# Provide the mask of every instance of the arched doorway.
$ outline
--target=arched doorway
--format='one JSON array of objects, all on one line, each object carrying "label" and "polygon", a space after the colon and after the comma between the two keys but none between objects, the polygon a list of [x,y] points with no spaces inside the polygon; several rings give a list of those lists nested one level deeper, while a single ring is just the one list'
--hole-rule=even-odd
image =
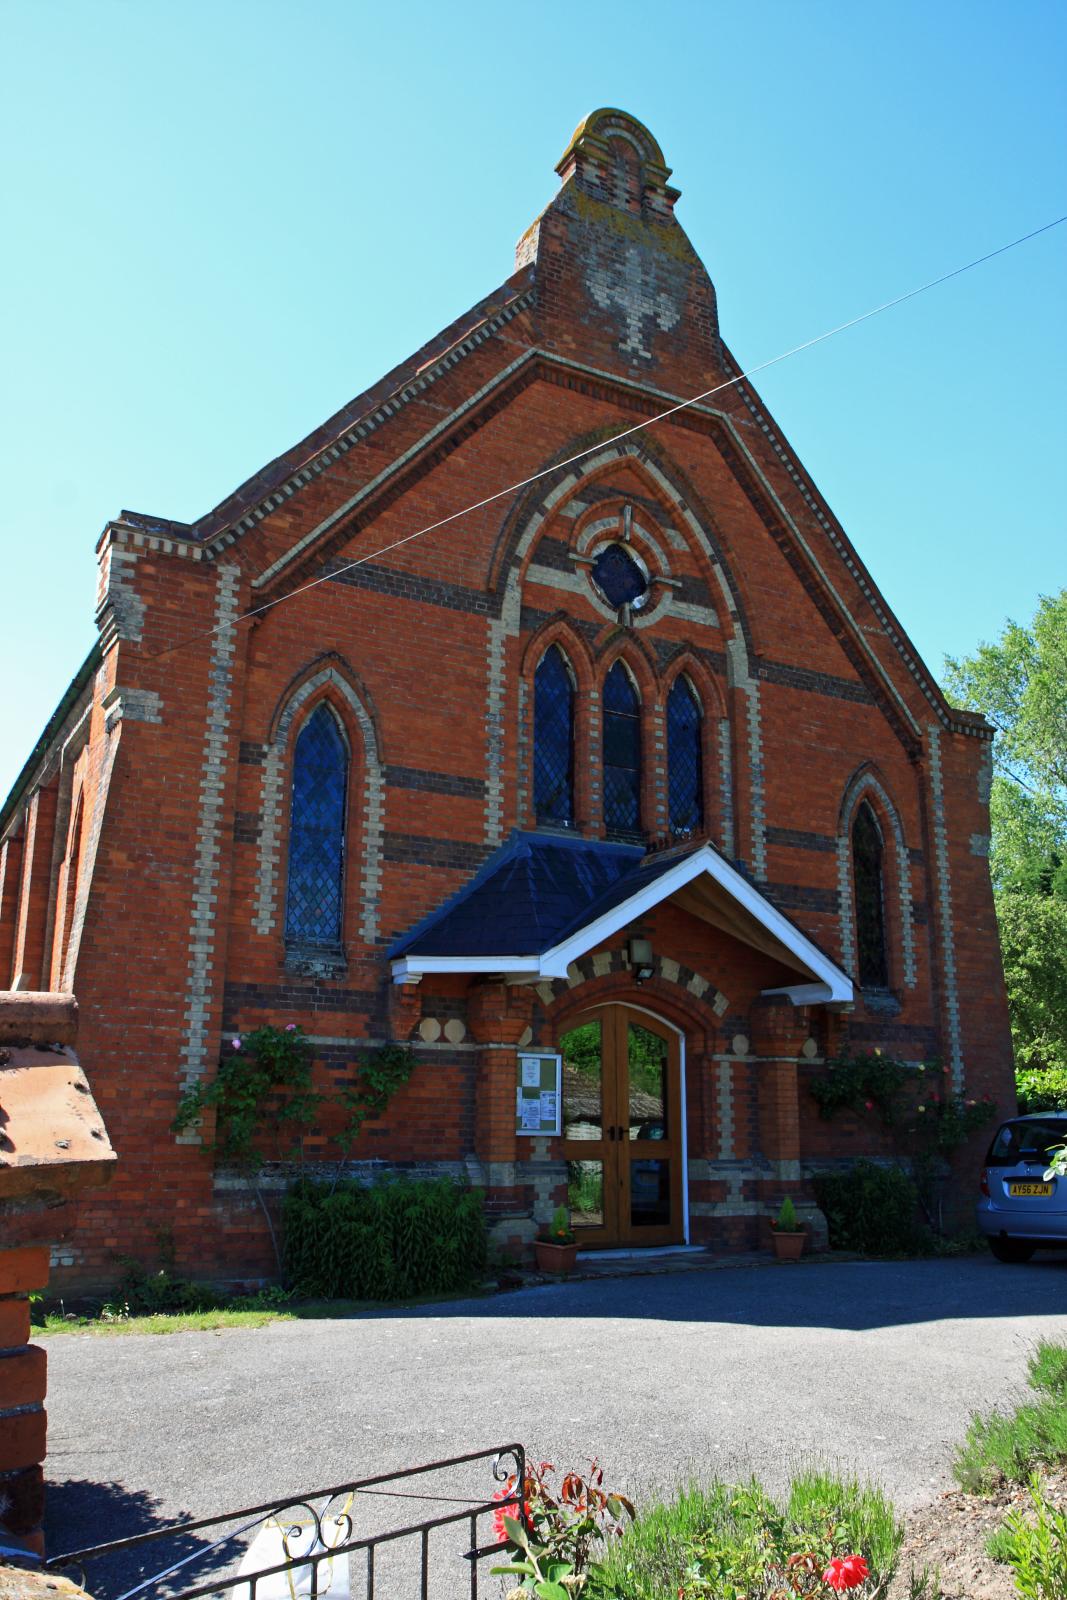
[{"label": "arched doorway", "polygon": [[585,1247],[660,1245],[684,1242],[684,1120],[682,1086],[682,1041],[676,1030],[644,1010],[619,1004],[592,1008],[571,1021],[558,1040],[562,1061],[562,1153],[567,1165],[568,1201],[576,1236]]}]

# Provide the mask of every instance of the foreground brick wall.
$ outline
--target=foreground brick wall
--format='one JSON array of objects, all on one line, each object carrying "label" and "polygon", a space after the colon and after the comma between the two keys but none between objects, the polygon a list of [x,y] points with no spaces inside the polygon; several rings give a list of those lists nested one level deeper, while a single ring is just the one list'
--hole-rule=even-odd
[{"label": "foreground brick wall", "polygon": [[50,1250],[62,1247],[74,1228],[76,1198],[110,1178],[115,1158],[88,1084],[71,1048],[77,1030],[77,1007],[72,995],[0,992],[0,1379],[0,1543],[43,1555],[44,1470],[47,1430],[47,1362],[44,1348],[31,1343],[30,1295],[49,1286]]},{"label": "foreground brick wall", "polygon": [[46,1289],[49,1276],[49,1252],[47,1247],[0,1250],[0,1526],[33,1551],[43,1555],[44,1478],[42,1465],[46,1452],[47,1415],[44,1407],[47,1385],[47,1363],[44,1349],[30,1342],[29,1293]]},{"label": "foreground brick wall", "polygon": [[[606,112],[584,124],[559,169],[563,188],[520,243],[515,272],[497,293],[195,526],[123,514],[100,540],[100,654],[39,772],[7,822],[0,910],[0,958],[76,985],[83,1004],[81,1048],[124,1161],[107,1205],[87,1204],[64,1270],[68,1282],[106,1279],[119,1252],[154,1260],[173,1243],[181,1264],[238,1277],[270,1269],[263,1225],[244,1192],[218,1182],[196,1136],[169,1131],[181,1088],[211,1073],[226,1036],[265,1023],[299,1022],[313,1038],[320,1082],[340,1081],[358,1049],[410,1036],[421,1067],[356,1153],[390,1163],[495,1163],[506,1065],[470,1017],[478,986],[448,978],[397,1004],[385,956],[390,941],[461,886],[514,826],[532,826],[532,673],[550,643],[566,650],[577,685],[576,802],[580,832],[602,837],[600,686],[621,656],[642,697],[642,826],[652,840],[667,835],[664,715],[669,688],[683,670],[701,699],[708,834],[826,952],[851,971],[856,954],[849,832],[857,804],[870,803],[884,834],[891,996],[860,998],[848,1017],[804,1017],[806,1062],[849,1048],[943,1057],[966,1092],[1011,1100],[1010,1046],[987,868],[989,730],[947,706],[840,528],[750,385],[740,385],[616,445],[616,432],[738,370],[720,335],[714,287],[678,223],[659,147],[633,119]],[[691,995],[682,1026],[692,1031],[693,1199],[725,1243],[751,1237],[765,1209],[829,1137],[788,1071],[741,1047],[765,970],[749,947],[666,908],[653,920],[658,953],[728,997],[722,1017]],[[351,747],[343,960],[310,963],[285,945],[284,910],[290,759],[301,722],[327,699]],[[622,529],[654,581],[647,611],[620,621],[588,582],[590,551]],[[417,528],[586,449],[590,456],[417,542],[378,554]],[[235,618],[319,577],[328,580],[240,625]],[[55,823],[47,873],[37,842],[55,794]],[[510,1174],[501,1204],[528,1205],[531,1188]],[[555,1015],[530,997],[531,1025],[550,1029]],[[879,1151],[878,1136],[856,1132],[849,1146]],[[333,1157],[327,1129],[308,1155]]]}]

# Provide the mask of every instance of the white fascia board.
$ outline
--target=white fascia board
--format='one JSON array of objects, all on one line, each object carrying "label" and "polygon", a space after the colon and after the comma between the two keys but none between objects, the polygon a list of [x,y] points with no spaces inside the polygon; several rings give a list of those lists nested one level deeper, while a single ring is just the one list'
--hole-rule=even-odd
[{"label": "white fascia board", "polygon": [[428,974],[450,973],[466,974],[509,972],[541,976],[538,958],[534,956],[501,955],[483,956],[429,956],[398,957],[390,963],[394,982],[401,982]]},{"label": "white fascia board", "polygon": [[824,985],[831,991],[820,998],[844,1001],[853,999],[851,980],[798,930],[768,900],[716,852],[706,845],[652,881],[649,885],[541,956],[541,974],[547,978],[565,978],[569,964],[705,872],[726,890],[734,900],[785,947],[811,972],[821,990]]},{"label": "white fascia board", "polygon": [[835,994],[829,984],[820,983],[776,987],[763,990],[762,995],[766,996],[785,995],[796,1006],[821,1003],[852,998],[851,985],[847,996]]}]

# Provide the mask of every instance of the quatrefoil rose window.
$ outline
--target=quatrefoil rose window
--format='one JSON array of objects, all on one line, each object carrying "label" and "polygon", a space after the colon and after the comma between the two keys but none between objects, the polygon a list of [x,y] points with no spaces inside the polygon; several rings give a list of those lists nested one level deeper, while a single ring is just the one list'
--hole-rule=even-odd
[{"label": "quatrefoil rose window", "polygon": [[603,599],[616,610],[627,605],[633,610],[639,610],[648,602],[650,595],[649,576],[644,566],[624,545],[613,542],[604,546],[594,559],[590,573],[593,584]]}]

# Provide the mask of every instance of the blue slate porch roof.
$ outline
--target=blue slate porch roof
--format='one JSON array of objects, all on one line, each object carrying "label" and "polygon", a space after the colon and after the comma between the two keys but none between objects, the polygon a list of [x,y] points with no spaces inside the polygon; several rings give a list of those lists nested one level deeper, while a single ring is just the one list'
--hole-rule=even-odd
[{"label": "blue slate porch roof", "polygon": [[798,973],[810,991],[802,997],[808,1000],[851,1000],[852,981],[707,840],[650,854],[635,846],[549,834],[517,832],[488,859],[468,884],[395,942],[389,952],[396,981],[414,980],[426,972],[507,972],[542,977],[563,977],[570,961],[661,901],[676,895],[682,907],[781,961]]}]

